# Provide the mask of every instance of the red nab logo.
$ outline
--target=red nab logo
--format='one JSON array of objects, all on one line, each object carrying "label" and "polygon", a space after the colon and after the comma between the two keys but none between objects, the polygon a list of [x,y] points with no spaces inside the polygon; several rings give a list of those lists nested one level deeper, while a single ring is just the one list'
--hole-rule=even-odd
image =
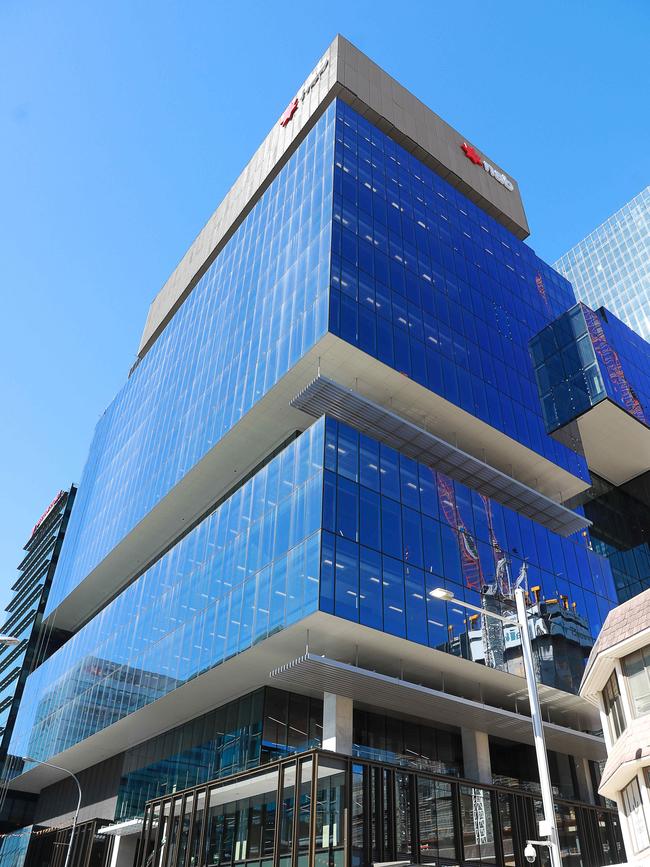
[{"label": "red nab logo", "polygon": [[487,173],[510,191],[514,191],[514,186],[507,176],[491,165],[481,157],[474,147],[467,144],[467,142],[463,142],[460,146],[467,158],[474,164],[478,166],[482,166]]},{"label": "red nab logo", "polygon": [[467,158],[477,165],[483,165],[483,160],[472,146],[469,145],[464,141],[461,146]]},{"label": "red nab logo", "polygon": [[298,98],[296,96],[291,102],[282,115],[280,119],[280,124],[282,127],[286,127],[294,115],[298,108],[299,102]]}]

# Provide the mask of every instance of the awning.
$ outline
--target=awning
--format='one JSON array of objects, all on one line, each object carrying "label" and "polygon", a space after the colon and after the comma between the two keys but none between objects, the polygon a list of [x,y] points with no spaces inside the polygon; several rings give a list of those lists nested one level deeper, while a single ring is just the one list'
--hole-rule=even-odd
[{"label": "awning", "polygon": [[[270,677],[274,683],[287,689],[297,688],[301,691],[312,688],[317,691],[328,692],[353,699],[356,703],[373,706],[379,702],[382,709],[423,718],[429,717],[443,723],[455,726],[462,725],[496,736],[528,744],[533,744],[532,722],[529,716],[493,706],[342,662],[308,653],[272,671]],[[584,756],[595,761],[601,761],[607,757],[603,738],[553,723],[544,723],[545,737],[548,748],[559,752]]]}]

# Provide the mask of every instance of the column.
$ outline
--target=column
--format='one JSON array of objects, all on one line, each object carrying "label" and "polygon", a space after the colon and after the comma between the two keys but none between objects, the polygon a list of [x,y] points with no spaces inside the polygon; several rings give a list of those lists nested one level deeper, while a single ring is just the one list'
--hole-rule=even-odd
[{"label": "column", "polygon": [[322,743],[323,749],[347,755],[352,755],[353,731],[353,700],[327,692],[324,695],[323,718],[323,739]]},{"label": "column", "polygon": [[577,793],[580,800],[590,804],[595,804],[595,795],[593,789],[591,774],[589,766],[589,762],[586,758],[579,756],[574,756],[574,761],[576,773],[578,789]]},{"label": "column", "polygon": [[110,867],[133,867],[135,859],[136,848],[139,837],[138,833],[129,835],[115,836],[110,863]]},{"label": "column", "polygon": [[464,775],[468,779],[481,783],[492,784],[492,776],[488,733],[463,727],[461,729]]}]

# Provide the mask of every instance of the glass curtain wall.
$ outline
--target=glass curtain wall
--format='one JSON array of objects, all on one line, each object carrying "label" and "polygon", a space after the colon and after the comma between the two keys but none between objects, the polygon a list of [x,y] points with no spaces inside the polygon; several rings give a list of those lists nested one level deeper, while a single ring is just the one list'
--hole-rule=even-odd
[{"label": "glass curtain wall", "polygon": [[6,618],[0,626],[0,633],[20,639],[18,645],[0,645],[0,759],[3,759],[11,739],[13,727],[26,679],[30,671],[39,664],[54,642],[51,636],[46,637],[39,629],[76,492],[74,484],[69,491],[60,491],[36,525],[24,549],[26,553],[18,567],[19,575],[11,588],[13,595],[5,610]]},{"label": "glass curtain wall", "polygon": [[650,524],[650,473],[645,473],[618,488],[592,473],[593,485],[584,506],[585,516],[593,522],[590,534],[594,550],[607,558],[611,566],[619,602],[623,603],[650,587],[650,545],[648,540]]},{"label": "glass curtain wall", "polygon": [[572,308],[546,327],[530,341],[530,351],[536,374],[537,384],[547,431],[551,433],[578,417],[607,397],[642,423],[649,424],[647,413],[650,409],[650,346],[604,309],[594,311],[581,303]]},{"label": "glass curtain wall", "polygon": [[[266,687],[130,749],[125,756],[115,820],[122,821],[141,816],[146,802],[186,788],[267,764],[322,745],[323,700]],[[404,768],[460,778],[464,775],[460,730],[430,725],[381,713],[356,708],[354,712],[352,753],[355,757]],[[513,788],[540,796],[533,747],[490,737],[490,747],[493,781],[502,788]],[[551,777],[556,797],[578,800],[578,793],[572,757],[549,751]]]},{"label": "glass curtain wall", "polygon": [[650,266],[649,222],[650,218],[650,185],[638,194],[555,262],[554,266],[573,283],[577,296],[595,309],[602,304],[611,309],[631,328],[645,339],[650,339],[650,288],[647,277]]},{"label": "glass curtain wall", "polygon": [[163,556],[28,678],[10,752],[47,759],[155,700],[318,608],[318,594],[324,421],[317,422],[282,451]]},{"label": "glass curtain wall", "polygon": [[97,425],[46,613],[52,611],[118,543],[313,345],[326,329],[331,234],[334,106],[330,106],[290,157],[132,373]]},{"label": "glass curtain wall", "polygon": [[[125,754],[115,817],[116,821],[124,821],[141,816],[146,802],[186,788],[261,766],[322,744],[323,701],[319,699],[271,688],[264,688],[142,743]],[[448,730],[357,709],[354,713],[353,755],[413,768],[420,768],[442,774],[462,776],[462,744],[458,731]]]},{"label": "glass curtain wall", "polygon": [[32,826],[25,826],[14,832],[6,834],[0,838],[0,867],[23,867],[29,846]]},{"label": "glass curtain wall", "polygon": [[162,734],[128,750],[125,755],[115,815],[116,822],[141,816],[146,801],[180,790],[264,764],[262,754],[262,730],[265,700],[265,689],[260,689]]},{"label": "glass curtain wall", "polygon": [[337,100],[336,114],[332,257],[329,328],[333,333],[581,478],[588,479],[584,459],[546,435],[527,342],[549,322],[575,303],[571,284],[535,255],[534,251],[345,103]]},{"label": "glass curtain wall", "polygon": [[526,557],[529,583],[537,603],[532,614],[546,626],[535,630],[540,681],[575,691],[594,633],[613,604],[614,590],[608,563],[583,544],[558,537],[533,522],[336,421],[325,416],[271,460],[44,663],[28,680],[11,752],[48,758],[116,721],[317,609],[485,664],[519,673],[521,659],[515,630],[496,641],[477,620],[453,605],[445,606],[429,596],[435,586],[446,586],[474,605],[486,604],[486,591],[495,581],[496,560],[507,555],[513,580]]},{"label": "glass curtain wall", "polygon": [[433,599],[430,591],[441,586],[452,589],[456,596],[480,608],[495,605],[504,582],[497,582],[497,565],[504,556],[509,560],[510,582],[514,582],[526,558],[531,617],[535,622],[535,655],[539,681],[576,693],[581,680],[585,659],[605,617],[615,603],[615,589],[608,561],[590,550],[585,539],[565,539],[538,524],[337,421],[326,418],[320,608],[334,615],[485,664],[522,675],[521,648],[515,623],[497,635],[476,617],[469,617],[465,609]]}]

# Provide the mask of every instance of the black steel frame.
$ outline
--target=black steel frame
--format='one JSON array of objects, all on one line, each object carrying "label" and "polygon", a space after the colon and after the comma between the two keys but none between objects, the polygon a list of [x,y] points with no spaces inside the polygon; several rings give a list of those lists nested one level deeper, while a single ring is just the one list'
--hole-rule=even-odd
[{"label": "black steel frame", "polygon": [[[459,865],[464,863],[460,797],[460,789],[463,785],[489,792],[495,833],[496,864],[505,865],[502,822],[498,801],[499,794],[508,798],[516,863],[520,865],[525,840],[535,834],[534,796],[528,792],[500,786],[481,784],[453,776],[440,775],[423,770],[338,754],[320,749],[311,749],[265,765],[149,801],[146,806],[137,867],[189,867],[189,854],[192,850],[197,804],[203,793],[204,813],[198,848],[199,858],[194,867],[203,867],[210,790],[277,770],[273,858],[264,858],[262,854],[251,860],[266,862],[263,867],[281,867],[280,826],[284,785],[288,773],[293,769],[293,822],[291,834],[292,845],[289,860],[282,858],[282,866],[303,867],[305,854],[308,866],[316,863],[316,797],[319,763],[339,763],[346,780],[346,794],[342,819],[343,837],[343,867],[352,867],[352,768],[368,768],[363,776],[364,802],[375,806],[374,827],[383,831],[376,835],[374,852],[369,831],[370,821],[364,822],[362,864],[398,859],[396,844],[395,774],[409,774],[410,799],[411,857],[418,857],[419,820],[415,787],[417,776],[451,783],[454,823],[454,836]],[[612,847],[615,841],[614,826],[608,816],[616,817],[616,812],[605,807],[596,807],[579,802],[556,799],[558,803],[575,809],[585,865],[601,865],[602,851],[590,832],[599,815],[605,815]],[[298,854],[301,772],[309,760],[311,764],[310,824],[308,852]],[[166,851],[163,865],[159,863],[164,827],[164,807],[169,804],[169,822],[173,821],[174,805],[180,801],[179,831],[176,835],[173,850]],[[177,863],[181,838],[182,823],[188,798],[193,798],[187,842],[182,863]],[[371,799],[369,789],[373,780],[378,797]]]}]

